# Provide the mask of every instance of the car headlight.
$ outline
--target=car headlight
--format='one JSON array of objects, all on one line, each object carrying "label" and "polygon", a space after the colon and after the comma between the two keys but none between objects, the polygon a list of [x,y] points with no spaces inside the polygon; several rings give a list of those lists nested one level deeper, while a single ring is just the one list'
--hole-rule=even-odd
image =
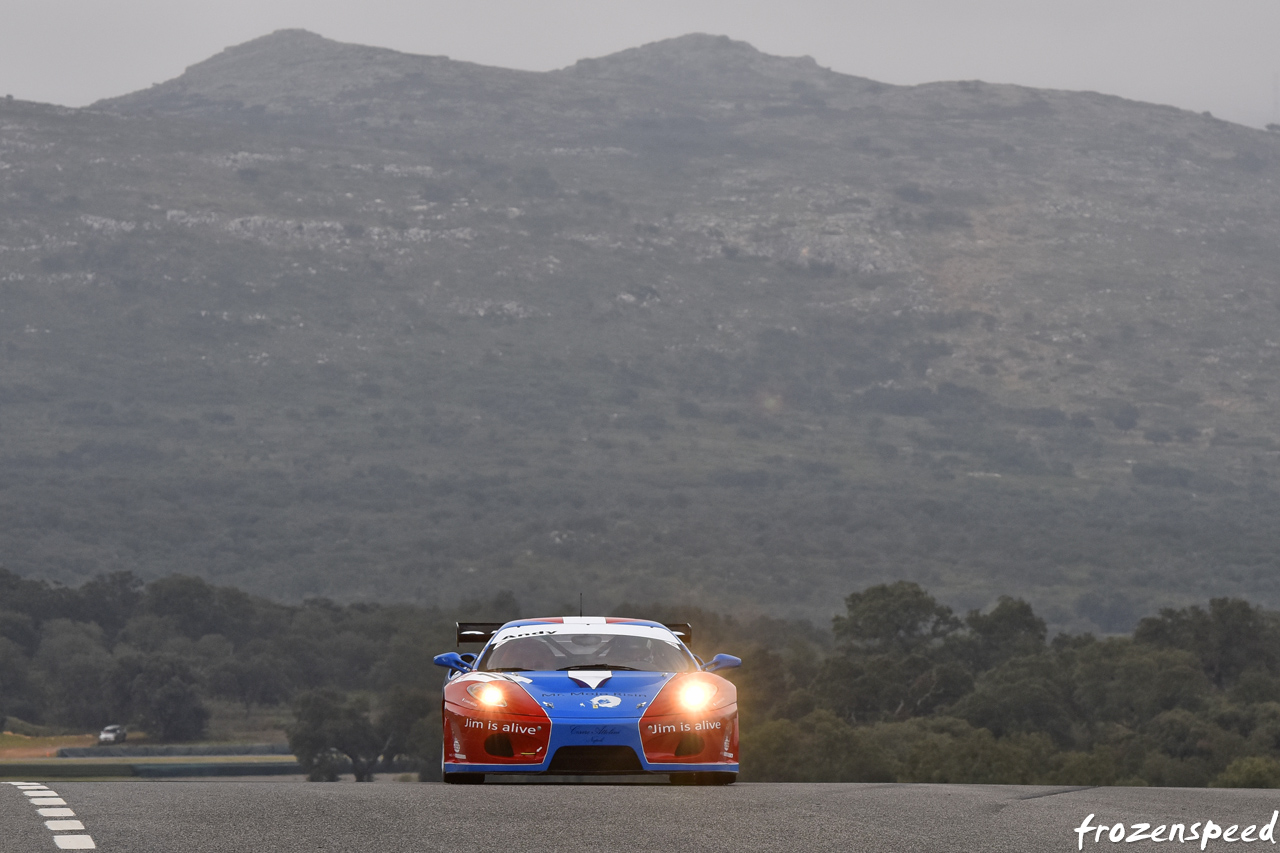
[{"label": "car headlight", "polygon": [[700,711],[706,708],[711,701],[716,691],[716,687],[701,681],[692,681],[680,688],[679,697],[680,704],[688,711]]},{"label": "car headlight", "polygon": [[483,706],[492,708],[505,707],[507,703],[504,691],[493,682],[478,682],[467,686],[467,693],[473,697]]}]

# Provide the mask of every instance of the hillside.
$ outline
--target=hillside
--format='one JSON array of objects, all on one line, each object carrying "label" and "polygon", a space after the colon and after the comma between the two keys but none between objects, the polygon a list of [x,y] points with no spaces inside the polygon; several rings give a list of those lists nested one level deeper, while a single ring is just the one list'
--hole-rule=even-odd
[{"label": "hillside", "polygon": [[1053,626],[1124,631],[1151,609],[1228,593],[1277,607],[1280,308],[1280,136],[1169,108],[1110,97],[964,82],[896,88],[695,34],[538,75],[336,43],[302,31],[281,31],[220,53],[166,83],[82,110],[0,101],[0,556],[14,572],[70,582],[121,568],[152,578],[178,570],[266,594],[442,603],[501,588],[548,610],[576,599],[695,601],[704,607],[828,618],[845,594],[879,580],[914,579],[956,607],[984,606],[1001,593],[1027,597]]}]

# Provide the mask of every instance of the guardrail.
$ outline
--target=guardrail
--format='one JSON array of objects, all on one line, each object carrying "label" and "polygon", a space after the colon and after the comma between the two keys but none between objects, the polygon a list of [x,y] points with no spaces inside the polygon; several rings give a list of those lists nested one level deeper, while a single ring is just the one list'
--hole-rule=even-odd
[{"label": "guardrail", "polygon": [[58,749],[55,755],[59,758],[152,757],[194,756],[245,756],[292,755],[287,744],[209,744],[205,745],[108,745],[93,747],[66,747]]}]

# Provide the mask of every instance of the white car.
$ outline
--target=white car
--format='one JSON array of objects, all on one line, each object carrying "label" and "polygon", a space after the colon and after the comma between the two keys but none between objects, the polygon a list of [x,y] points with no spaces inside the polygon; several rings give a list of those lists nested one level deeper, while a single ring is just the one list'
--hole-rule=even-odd
[{"label": "white car", "polygon": [[97,738],[100,745],[113,744],[117,744],[125,742],[127,738],[127,732],[124,726],[118,725],[109,725],[102,730]]}]

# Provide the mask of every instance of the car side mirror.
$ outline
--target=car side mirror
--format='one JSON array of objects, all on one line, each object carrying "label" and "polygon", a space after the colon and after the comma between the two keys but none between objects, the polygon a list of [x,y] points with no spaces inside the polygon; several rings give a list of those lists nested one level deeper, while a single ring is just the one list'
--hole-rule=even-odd
[{"label": "car side mirror", "polygon": [[472,669],[472,665],[456,652],[449,652],[438,655],[433,658],[433,663],[438,666],[460,673],[470,672]]},{"label": "car side mirror", "polygon": [[722,654],[716,654],[711,661],[703,665],[703,670],[707,672],[714,672],[719,670],[740,667],[742,663],[741,659],[732,655]]}]

